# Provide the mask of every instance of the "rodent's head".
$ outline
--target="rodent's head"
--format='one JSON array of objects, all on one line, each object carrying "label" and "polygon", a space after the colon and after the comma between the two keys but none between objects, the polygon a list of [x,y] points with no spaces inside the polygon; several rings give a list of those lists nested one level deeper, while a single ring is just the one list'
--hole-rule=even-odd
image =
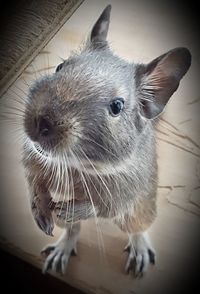
[{"label": "rodent's head", "polygon": [[111,6],[107,6],[94,26],[87,44],[81,53],[72,56],[58,66],[55,73],[37,81],[30,90],[26,108],[24,123],[25,131],[30,141],[34,142],[33,146],[37,146],[39,153],[44,151],[54,154],[66,154],[71,159],[75,156],[82,160],[88,160],[95,165],[99,163],[105,165],[111,163],[117,165],[132,154],[146,123],[158,116],[163,110],[170,97],[178,87],[180,80],[188,70],[191,62],[190,52],[185,48],[176,48],[160,56],[148,64],[132,64],[114,55],[111,51],[106,40],[109,24]]}]

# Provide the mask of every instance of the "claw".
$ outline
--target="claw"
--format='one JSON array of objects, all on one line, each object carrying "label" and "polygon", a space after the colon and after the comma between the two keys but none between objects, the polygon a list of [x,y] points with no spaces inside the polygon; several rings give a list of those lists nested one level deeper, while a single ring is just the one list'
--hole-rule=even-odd
[{"label": "claw", "polygon": [[150,249],[148,249],[148,251],[150,262],[151,264],[155,265],[155,253]]},{"label": "claw", "polygon": [[[43,195],[38,198],[33,198],[32,201],[32,212],[35,220],[39,228],[46,234],[50,236],[54,236],[53,235],[54,224],[51,212],[51,209],[50,205],[53,205],[54,207],[54,202],[51,203],[51,198],[47,195]],[[46,196],[44,197],[42,199],[42,196]]]},{"label": "claw", "polygon": [[76,248],[72,249],[71,254],[71,256],[77,256],[77,251],[74,249]]},{"label": "claw", "polygon": [[52,234],[54,226],[51,222],[51,225],[50,222],[47,226],[47,229],[46,234],[53,237],[53,232]]},{"label": "claw", "polygon": [[128,243],[127,247],[126,245],[123,251],[124,252],[130,253],[130,245]]},{"label": "claw", "polygon": [[50,216],[43,215],[40,213],[36,215],[34,217],[36,222],[38,226],[46,235],[53,236],[53,235],[52,231],[53,233],[54,225],[53,220],[50,214]]},{"label": "claw", "polygon": [[136,261],[135,258],[131,258],[129,259],[128,259],[125,270],[125,271],[128,275],[130,272],[131,271],[133,271],[136,265]]}]

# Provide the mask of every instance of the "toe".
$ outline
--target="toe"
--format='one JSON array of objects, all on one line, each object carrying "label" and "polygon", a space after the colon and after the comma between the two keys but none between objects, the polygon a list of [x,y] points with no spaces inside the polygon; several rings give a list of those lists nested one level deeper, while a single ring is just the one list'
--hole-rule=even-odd
[{"label": "toe", "polygon": [[61,263],[61,272],[64,276],[65,273],[69,258],[68,256],[64,254],[63,256],[62,254]]},{"label": "toe", "polygon": [[52,261],[51,269],[55,272],[60,272],[61,264],[61,259],[63,254],[62,252],[58,252],[54,257]]},{"label": "toe", "polygon": [[143,252],[136,257],[136,263],[135,272],[135,276],[139,278],[143,277],[143,276],[147,271],[149,263],[149,257],[147,252],[145,251]]},{"label": "toe", "polygon": [[137,254],[136,259],[135,271],[134,273],[136,277],[142,272],[143,266],[143,258],[142,254]]},{"label": "toe", "polygon": [[142,274],[143,275],[147,272],[149,264],[149,256],[147,252],[145,251],[143,254],[143,262],[141,266],[140,271]]},{"label": "toe", "polygon": [[132,256],[129,255],[126,265],[125,270],[128,275],[130,271],[133,271],[134,272],[136,264],[136,258]]},{"label": "toe", "polygon": [[49,270],[52,268],[52,263],[54,258],[56,254],[55,249],[53,252],[49,254],[50,255],[46,258],[43,268],[42,273],[44,274]]}]

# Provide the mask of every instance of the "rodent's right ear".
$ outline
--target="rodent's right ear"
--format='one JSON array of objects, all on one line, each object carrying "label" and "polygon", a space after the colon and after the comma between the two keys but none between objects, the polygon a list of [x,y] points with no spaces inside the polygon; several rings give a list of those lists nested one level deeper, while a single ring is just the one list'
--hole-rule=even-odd
[{"label": "rodent's right ear", "polygon": [[188,49],[183,47],[178,47],[180,48],[175,48],[160,56],[149,63],[145,65],[139,65],[136,70],[135,78],[136,80],[137,94],[139,97],[142,113],[142,115],[148,119],[153,119],[160,115],[163,111],[166,105],[170,98],[177,89],[181,80],[188,70],[191,64],[191,54]]},{"label": "rodent's right ear", "polygon": [[109,27],[110,19],[111,5],[108,5],[104,10],[97,21],[93,27],[90,38],[91,43],[102,43],[106,42],[107,35]]}]

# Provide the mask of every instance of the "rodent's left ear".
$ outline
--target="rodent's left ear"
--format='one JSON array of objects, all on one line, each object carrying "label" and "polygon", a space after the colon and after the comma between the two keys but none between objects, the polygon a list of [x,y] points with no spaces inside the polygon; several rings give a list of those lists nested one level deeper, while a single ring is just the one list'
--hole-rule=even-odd
[{"label": "rodent's left ear", "polygon": [[104,10],[97,21],[93,27],[90,38],[90,41],[93,43],[101,43],[106,41],[108,31],[110,20],[111,5],[108,5]]},{"label": "rodent's left ear", "polygon": [[174,92],[177,90],[180,81],[185,74],[188,70],[191,64],[191,54],[187,48],[180,47],[171,50],[155,59],[147,65],[139,65],[136,70],[135,79],[136,77],[137,94],[142,106],[142,115],[149,119],[153,119],[163,112],[165,106]]}]

